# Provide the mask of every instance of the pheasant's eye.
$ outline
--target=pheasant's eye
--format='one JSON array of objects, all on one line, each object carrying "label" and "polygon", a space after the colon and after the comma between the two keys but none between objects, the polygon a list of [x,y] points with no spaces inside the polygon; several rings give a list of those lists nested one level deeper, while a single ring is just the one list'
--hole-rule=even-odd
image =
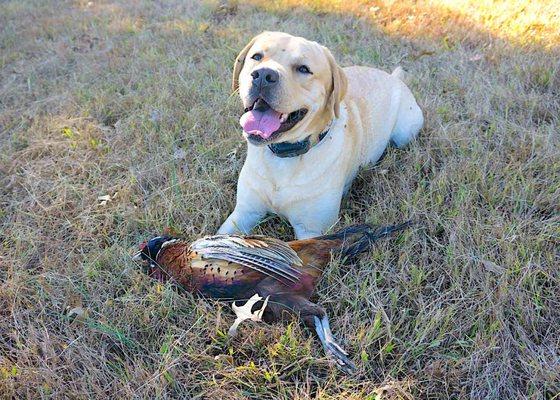
[{"label": "pheasant's eye", "polygon": [[297,68],[298,73],[299,72],[305,74],[312,74],[312,73],[309,68],[309,67],[305,65],[302,65]]},{"label": "pheasant's eye", "polygon": [[260,53],[256,53],[251,57],[253,60],[260,61],[263,57],[264,56]]}]

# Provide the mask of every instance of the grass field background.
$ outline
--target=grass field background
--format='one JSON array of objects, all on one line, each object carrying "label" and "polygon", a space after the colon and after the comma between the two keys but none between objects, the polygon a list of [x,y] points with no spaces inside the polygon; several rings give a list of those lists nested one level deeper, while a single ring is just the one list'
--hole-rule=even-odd
[{"label": "grass field background", "polygon": [[[552,1],[325,1],[100,1],[4,0],[0,4],[0,398],[42,398],[365,399],[433,398],[556,399],[560,392],[560,23],[559,4]],[[214,232],[234,207],[236,180],[246,152],[237,121],[243,107],[229,89],[232,61],[246,42],[261,30],[280,30],[316,40],[330,48],[341,65],[361,64],[391,70],[400,64],[408,73],[408,82],[425,114],[426,123],[419,139],[405,150],[389,149],[383,161],[361,171],[343,205],[337,228],[354,223],[390,224],[413,218],[419,225],[397,238],[381,243],[355,266],[343,267],[333,261],[318,288],[317,299],[331,314],[333,328],[359,367],[356,376],[346,377],[329,364],[315,338],[295,321],[288,325],[247,324],[233,341],[224,335],[233,318],[228,306],[195,298],[146,278],[130,258],[138,243],[165,230],[193,238]],[[273,217],[258,227],[258,232],[288,239],[293,236],[288,224]]]}]

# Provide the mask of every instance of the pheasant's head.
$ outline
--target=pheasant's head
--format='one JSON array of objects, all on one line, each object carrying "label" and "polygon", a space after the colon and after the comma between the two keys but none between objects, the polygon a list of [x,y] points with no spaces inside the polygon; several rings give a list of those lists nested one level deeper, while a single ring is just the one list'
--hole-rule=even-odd
[{"label": "pheasant's head", "polygon": [[133,260],[139,262],[144,266],[148,268],[147,273],[152,277],[161,281],[165,281],[167,276],[167,275],[158,264],[156,260],[161,249],[166,245],[175,242],[177,239],[167,236],[157,236],[146,242],[143,242],[139,247],[139,252],[134,255]]}]

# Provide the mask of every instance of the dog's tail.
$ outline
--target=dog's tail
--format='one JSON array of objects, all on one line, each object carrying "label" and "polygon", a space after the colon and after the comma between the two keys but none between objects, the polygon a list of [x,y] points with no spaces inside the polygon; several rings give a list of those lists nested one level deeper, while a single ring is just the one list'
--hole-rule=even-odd
[{"label": "dog's tail", "polygon": [[342,259],[346,263],[353,262],[358,255],[370,249],[376,241],[380,239],[407,228],[412,225],[412,221],[408,221],[400,224],[375,228],[370,225],[364,224],[351,226],[329,235],[320,236],[314,239],[321,240],[341,240],[341,244],[335,250],[339,251]]},{"label": "dog's tail", "polygon": [[406,74],[404,70],[401,66],[399,66],[395,68],[391,74],[391,76],[393,76],[403,81],[406,79]]}]

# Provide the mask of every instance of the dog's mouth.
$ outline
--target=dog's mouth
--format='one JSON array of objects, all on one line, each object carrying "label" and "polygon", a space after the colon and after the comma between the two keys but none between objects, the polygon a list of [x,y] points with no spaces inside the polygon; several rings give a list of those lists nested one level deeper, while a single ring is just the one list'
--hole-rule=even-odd
[{"label": "dog's mouth", "polygon": [[240,119],[240,123],[244,131],[248,136],[249,140],[255,143],[262,143],[274,140],[279,134],[290,130],[305,117],[308,111],[305,107],[287,114],[278,112],[262,99],[258,98],[251,106],[245,109],[245,112]]}]

